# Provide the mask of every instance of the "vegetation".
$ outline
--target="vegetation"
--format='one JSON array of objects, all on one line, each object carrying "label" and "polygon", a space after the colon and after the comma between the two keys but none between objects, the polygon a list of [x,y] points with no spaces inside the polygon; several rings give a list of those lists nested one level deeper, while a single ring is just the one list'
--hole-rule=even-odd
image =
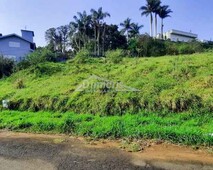
[{"label": "vegetation", "polygon": [[213,129],[212,126],[213,122],[212,115],[204,115],[190,114],[186,113],[177,115],[172,114],[164,115],[144,112],[136,115],[127,114],[123,116],[116,116],[102,117],[89,114],[62,113],[64,114],[59,113],[39,112],[36,113],[32,112],[24,112],[4,111],[0,113],[0,129],[5,128],[13,130],[42,133],[46,132],[49,133],[67,133],[75,135],[88,136],[96,138],[122,138],[126,137],[131,138],[157,139],[171,141],[169,142],[196,145],[213,146],[213,140],[212,133]]},{"label": "vegetation", "polygon": [[[72,18],[75,19],[68,24],[61,26],[57,28],[51,28],[46,31],[45,36],[46,40],[48,44],[48,48],[52,51],[57,51],[70,56],[70,52],[75,54],[82,50],[86,48],[90,52],[92,56],[105,56],[105,52],[109,50],[115,50],[121,48],[122,50],[127,49],[129,40],[137,38],[140,34],[140,30],[144,26],[137,23],[131,22],[131,18],[127,18],[124,22],[120,24],[121,31],[117,25],[110,25],[105,22],[106,17],[112,17],[108,12],[104,12],[101,7],[97,10],[91,9],[89,14],[85,11],[76,13],[78,14]],[[142,15],[150,15],[151,19],[151,31],[150,36],[153,36],[152,32],[153,14],[155,14],[155,24],[156,36],[157,34],[157,18],[158,14],[162,21],[172,12],[169,8],[169,6],[161,6],[161,0],[147,0],[146,6],[141,7],[140,10],[142,10]],[[162,29],[163,27],[163,21],[162,23]]]},{"label": "vegetation", "polygon": [[[157,33],[157,22],[158,16],[162,19],[161,34],[163,30],[163,20],[170,16],[171,11],[167,5],[161,5],[161,0],[147,0],[147,4],[140,8],[142,15],[150,16],[150,35],[139,33],[143,26],[134,22],[128,17],[121,25],[121,31],[117,25],[108,25],[104,19],[111,16],[100,7],[97,11],[92,9],[89,14],[85,11],[74,16],[70,24],[47,30],[45,36],[49,46],[43,48],[39,48],[34,52],[28,55],[25,60],[16,64],[11,60],[0,57],[0,100],[8,101],[8,111],[4,110],[0,104],[0,129],[4,128],[34,132],[68,133],[99,138],[117,138],[121,137],[138,138],[152,138],[166,140],[177,143],[212,146],[213,142],[212,132],[213,104],[213,61],[212,42],[204,43],[195,41],[188,43],[159,39],[153,38],[153,13],[155,20],[155,37]],[[70,59],[64,62],[63,58]]]},{"label": "vegetation", "polygon": [[[24,70],[19,71],[8,78],[0,80],[0,100],[6,99],[10,100],[10,109],[26,110],[37,111],[41,110],[62,111],[72,111],[78,113],[90,113],[104,115],[122,115],[128,112],[136,114],[144,110],[150,111],[175,112],[182,112],[187,111],[204,113],[203,112],[213,112],[213,100],[212,96],[213,90],[212,74],[213,62],[213,56],[212,52],[182,56],[170,56],[154,58],[155,57],[145,58],[126,58],[120,50],[107,53],[108,58],[92,58],[84,59],[89,55],[84,50],[77,58],[64,63],[45,62],[34,65]],[[115,83],[119,82],[124,85],[140,90],[135,92],[128,91],[122,92],[110,90],[103,91],[103,87],[96,87],[94,94],[85,90],[81,91],[75,91],[83,82],[92,76],[93,74],[103,79],[103,83],[107,79]],[[98,83],[99,79],[94,78],[88,80],[90,84]],[[17,79],[22,80],[17,83]],[[83,58],[82,53],[85,55]]]},{"label": "vegetation", "polygon": [[14,66],[15,62],[14,64],[13,60],[6,58],[5,58],[2,56],[0,56],[0,79],[4,77],[9,76],[13,73]]}]

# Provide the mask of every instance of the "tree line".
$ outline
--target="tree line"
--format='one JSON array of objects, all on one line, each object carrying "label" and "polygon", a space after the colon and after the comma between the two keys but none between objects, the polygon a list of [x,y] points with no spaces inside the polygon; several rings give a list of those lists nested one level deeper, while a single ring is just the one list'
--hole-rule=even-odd
[{"label": "tree line", "polygon": [[[99,10],[91,9],[89,14],[85,11],[79,12],[73,17],[73,21],[66,25],[61,26],[57,28],[52,28],[48,29],[45,33],[45,38],[48,44],[48,48],[54,51],[60,52],[64,54],[68,51],[71,51],[77,54],[80,50],[85,49],[89,50],[93,56],[104,56],[106,51],[111,50],[120,49],[124,49],[128,48],[129,43],[131,39],[138,37],[143,26],[138,23],[134,23],[130,18],[128,18],[118,25],[107,24],[105,20],[106,18],[111,17],[110,13],[106,12],[100,7]],[[163,21],[165,18],[170,16],[171,11],[168,5],[160,5],[162,4],[160,0],[146,0],[146,4],[140,8],[141,14],[143,16],[150,16],[150,37],[153,37],[153,15],[155,15],[155,37],[157,34],[157,20],[158,16],[162,19],[161,30],[161,35],[163,32]],[[120,30],[119,25],[121,28]]]}]

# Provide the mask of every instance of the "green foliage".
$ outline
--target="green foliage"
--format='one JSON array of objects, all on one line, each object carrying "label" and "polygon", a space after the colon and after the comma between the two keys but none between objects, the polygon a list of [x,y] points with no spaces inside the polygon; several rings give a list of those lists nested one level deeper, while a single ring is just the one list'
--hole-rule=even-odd
[{"label": "green foliage", "polygon": [[32,73],[34,73],[35,76],[38,77],[46,76],[50,76],[54,74],[56,74],[56,73],[61,71],[61,65],[59,64],[60,65],[55,65],[51,63],[47,62],[46,63],[42,63],[35,66],[30,69],[31,74]]},{"label": "green foliage", "polygon": [[194,51],[190,46],[190,44],[182,44],[180,45],[178,51],[179,49],[179,54],[190,54],[194,53]]},{"label": "green foliage", "polygon": [[[137,138],[154,139],[170,141],[170,142],[191,145],[198,145],[213,146],[212,128],[213,118],[211,114],[191,114],[187,113],[177,114],[168,113],[167,115],[163,115],[155,113],[142,112],[137,115],[133,115],[127,114],[123,116],[114,116],[102,117],[89,114],[76,114],[68,112],[64,113],[36,112],[1,111],[0,114],[0,129],[8,128],[7,129],[29,132],[37,132],[42,133],[46,132],[51,133],[65,133],[84,136],[89,136],[95,138]],[[137,145],[133,144],[130,149],[134,151],[139,149]]]},{"label": "green foliage", "polygon": [[31,66],[36,66],[41,63],[48,62],[55,62],[57,59],[57,55],[52,52],[47,48],[40,48],[38,49],[32,53],[31,53],[27,56],[26,57],[24,60],[17,64],[17,68],[15,69],[19,70],[22,70],[30,67]]},{"label": "green foliage", "polygon": [[74,60],[76,62],[74,63],[81,64],[86,63],[90,57],[91,56],[89,51],[85,49],[80,50],[76,55]]},{"label": "green foliage", "polygon": [[109,62],[116,64],[121,62],[125,56],[123,51],[118,49],[114,51],[109,51],[106,53],[106,57]]},{"label": "green foliage", "polygon": [[129,55],[133,56],[148,57],[152,56],[154,57],[167,55],[190,54],[203,52],[207,47],[205,47],[205,45],[199,42],[195,41],[186,43],[187,42],[180,42],[164,41],[152,38],[147,35],[140,35],[139,37],[131,39],[129,42],[128,49]]},{"label": "green foliage", "polygon": [[14,65],[14,61],[10,59],[6,58],[2,56],[0,56],[0,80],[2,77],[6,77],[9,76],[13,73]]},{"label": "green foliage", "polygon": [[23,89],[25,87],[24,82],[22,79],[18,79],[15,83],[15,88],[19,89]]},{"label": "green foliage", "polygon": [[[7,99],[11,101],[10,105],[10,109],[39,111],[40,110],[63,111],[73,111],[77,113],[89,113],[103,115],[122,115],[127,113],[132,113],[136,114],[143,110],[152,111],[160,111],[163,113],[168,111],[177,112],[177,113],[186,111],[200,113],[213,111],[213,100],[212,96],[213,90],[212,71],[213,65],[213,52],[181,56],[176,56],[141,58],[123,58],[122,63],[113,64],[102,59],[98,58],[92,58],[87,62],[83,64],[77,64],[72,61],[65,63],[55,63],[47,62],[32,66],[26,70],[22,70],[5,79],[0,81],[0,100]],[[120,83],[125,86],[140,90],[135,92],[128,91],[116,91],[114,86],[105,91],[101,88],[97,88],[97,90],[90,92],[86,90],[80,91],[75,91],[84,81],[91,77],[91,75],[96,75],[104,80],[116,83]],[[23,80],[25,88],[17,89],[14,85],[18,79]],[[88,80],[90,84],[103,81],[93,78]]]},{"label": "green foliage", "polygon": [[56,61],[56,57],[54,53],[53,53],[49,50],[46,48],[40,48],[42,49],[37,49],[36,51],[32,53],[27,56],[27,61],[28,59],[31,65],[36,65],[43,62],[48,61]]}]

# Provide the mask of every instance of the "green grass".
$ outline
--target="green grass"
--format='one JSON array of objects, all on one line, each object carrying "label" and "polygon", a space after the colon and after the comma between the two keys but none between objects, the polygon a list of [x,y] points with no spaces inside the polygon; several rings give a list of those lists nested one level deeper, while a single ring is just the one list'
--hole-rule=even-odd
[{"label": "green grass", "polygon": [[[167,112],[183,112],[188,111],[201,113],[206,112],[212,113],[213,109],[213,52],[181,56],[170,56],[154,58],[124,58],[124,60],[116,64],[108,63],[103,59],[91,59],[83,64],[78,64],[72,60],[65,63],[45,63],[34,66],[26,70],[20,71],[7,78],[0,80],[0,100],[9,99],[11,109],[23,111],[55,111],[64,112],[69,111],[77,113],[88,113],[102,115],[122,115],[128,112],[136,114],[146,110],[152,112],[166,111]],[[113,92],[101,93],[101,89],[95,93],[81,92],[75,92],[75,90],[83,81],[92,75],[96,75],[100,77],[108,79],[140,90],[140,92]],[[17,88],[20,84],[21,81],[21,88]]]},{"label": "green grass", "polygon": [[122,138],[126,137],[130,138],[159,139],[169,141],[175,143],[180,143],[190,145],[198,145],[213,146],[213,137],[209,134],[213,134],[213,115],[202,115],[186,113],[176,114],[169,114],[162,116],[162,114],[146,113],[146,112],[135,115],[128,114],[121,116],[101,116],[89,114],[76,114],[68,112],[64,113],[36,112],[29,112],[7,111],[2,111],[0,114],[0,129],[8,129],[16,131],[43,133],[68,133],[73,135],[88,136],[96,138]]}]

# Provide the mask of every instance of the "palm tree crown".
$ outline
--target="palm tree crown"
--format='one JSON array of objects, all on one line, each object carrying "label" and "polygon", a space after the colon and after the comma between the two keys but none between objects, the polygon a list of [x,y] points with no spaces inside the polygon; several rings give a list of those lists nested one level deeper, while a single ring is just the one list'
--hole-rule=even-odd
[{"label": "palm tree crown", "polygon": [[147,4],[146,5],[141,7],[140,10],[142,11],[141,15],[144,16],[144,15],[147,16],[151,15],[150,16],[150,36],[153,36],[153,27],[152,29],[153,23],[153,14],[156,10],[156,8],[158,8],[161,2],[159,1],[161,0],[146,0],[147,2]]},{"label": "palm tree crown", "polygon": [[124,28],[120,31],[125,34],[126,32],[128,38],[129,32],[130,31],[132,27],[132,23],[130,18],[126,18],[128,19],[124,20],[124,22],[119,25],[123,27]]},{"label": "palm tree crown", "polygon": [[132,26],[130,32],[131,37],[134,37],[140,34],[140,31],[142,27],[143,29],[143,25],[139,25],[138,23],[132,23]]},{"label": "palm tree crown", "polygon": [[[94,29],[94,35],[95,43],[95,47],[94,52],[96,56],[96,51],[97,51],[97,55],[100,56],[100,44],[101,32],[101,28],[103,24],[104,26],[104,20],[106,17],[110,17],[110,14],[107,12],[103,12],[102,7],[100,7],[97,11],[93,9],[91,9],[92,20]],[[97,50],[96,49],[97,47]]]}]

